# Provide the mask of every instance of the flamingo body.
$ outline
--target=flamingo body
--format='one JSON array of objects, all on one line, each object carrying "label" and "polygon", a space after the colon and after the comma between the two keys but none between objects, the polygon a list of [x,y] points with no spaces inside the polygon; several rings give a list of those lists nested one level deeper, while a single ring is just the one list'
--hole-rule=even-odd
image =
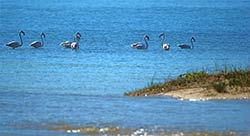
[{"label": "flamingo body", "polygon": [[183,44],[179,44],[178,47],[180,47],[182,49],[191,49],[191,46],[187,44],[181,43]]},{"label": "flamingo body", "polygon": [[139,42],[137,43],[131,44],[132,49],[133,48],[140,49],[147,49],[148,47],[144,44]]},{"label": "flamingo body", "polygon": [[39,41],[35,41],[33,42],[29,45],[35,48],[39,48],[43,46],[41,42]]},{"label": "flamingo body", "polygon": [[73,42],[67,41],[63,42],[61,42],[60,45],[66,48],[71,48],[71,43]]},{"label": "flamingo body", "polygon": [[15,41],[11,41],[11,42],[5,44],[5,45],[13,48],[14,49],[23,45],[19,42]]},{"label": "flamingo body", "polygon": [[162,48],[165,50],[169,50],[170,48],[170,44],[168,43],[166,43],[162,45]]},{"label": "flamingo body", "polygon": [[73,42],[71,45],[71,49],[78,49],[79,47],[79,46],[78,42]]}]

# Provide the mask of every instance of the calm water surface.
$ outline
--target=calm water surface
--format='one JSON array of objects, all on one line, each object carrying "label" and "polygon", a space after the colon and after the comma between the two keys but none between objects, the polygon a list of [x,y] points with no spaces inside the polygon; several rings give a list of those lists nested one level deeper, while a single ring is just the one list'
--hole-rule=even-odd
[{"label": "calm water surface", "polygon": [[[144,87],[151,81],[161,82],[168,78],[172,78],[184,73],[204,69],[210,72],[217,67],[221,68],[225,66],[245,68],[250,65],[250,37],[250,0],[222,0],[218,1],[212,0],[203,1],[195,0],[161,0],[157,1],[149,0],[129,0],[125,1],[97,0],[88,0],[84,1],[70,0],[61,1],[55,0],[39,0],[35,1],[27,0],[0,0],[0,116],[0,133],[14,135],[65,135],[67,132],[57,132],[44,129],[40,126],[57,124],[61,122],[74,126],[83,126],[89,124],[94,124],[98,126],[112,125],[127,128],[151,128],[160,127],[166,130],[195,131],[224,131],[233,130],[239,132],[249,133],[250,115],[249,100],[234,100],[197,102],[183,101],[162,97],[132,98],[124,97],[122,93]],[[73,36],[76,31],[80,31],[82,35],[79,51],[73,51],[59,47],[59,43],[66,40],[73,40]],[[133,42],[143,41],[143,34],[148,34],[150,38],[148,51],[133,50],[130,46]],[[25,31],[24,42],[23,46],[14,50],[3,45],[12,40],[19,40],[18,35],[19,30]],[[44,48],[34,49],[28,46],[33,40],[39,40],[39,32],[44,32],[46,35]],[[162,50],[158,36],[162,32],[166,32],[166,42],[171,43],[171,50],[167,52]],[[177,43],[188,43],[191,36],[196,38],[193,50],[182,50],[177,47]]]}]

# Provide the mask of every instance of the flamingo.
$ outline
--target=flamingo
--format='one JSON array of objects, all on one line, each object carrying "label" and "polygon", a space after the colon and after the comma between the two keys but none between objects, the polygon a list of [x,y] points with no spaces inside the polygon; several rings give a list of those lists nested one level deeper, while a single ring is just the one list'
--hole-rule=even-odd
[{"label": "flamingo", "polygon": [[165,35],[165,33],[161,33],[159,36],[160,39],[162,36],[161,45],[164,51],[165,50],[169,50],[170,48],[170,44],[168,43],[164,43]]},{"label": "flamingo", "polygon": [[140,42],[135,43],[131,44],[131,47],[137,49],[147,49],[148,48],[148,44],[147,40],[150,40],[148,35],[144,35],[144,38],[145,44]]},{"label": "flamingo", "polygon": [[72,51],[73,49],[76,50],[74,49],[79,49],[79,44],[78,43],[80,39],[80,37],[76,37],[75,42],[72,42],[70,48],[71,46]]},{"label": "flamingo", "polygon": [[69,41],[61,42],[60,45],[66,48],[71,48],[71,44],[74,42],[78,42],[78,39],[79,41],[81,36],[80,32],[76,32],[75,34],[74,41],[72,42]]},{"label": "flamingo", "polygon": [[191,46],[187,44],[179,44],[178,46],[182,49],[193,49],[193,42],[195,42],[196,41],[194,37],[191,37],[190,41],[191,45]]},{"label": "flamingo", "polygon": [[21,34],[25,35],[24,31],[19,31],[19,35],[21,43],[20,41],[20,43],[16,41],[12,41],[8,43],[5,44],[5,45],[13,48],[14,49],[23,45],[23,42]]},{"label": "flamingo", "polygon": [[40,32],[41,42],[39,41],[35,41],[30,44],[30,46],[34,47],[35,48],[39,48],[43,46],[44,44],[43,38],[45,38],[45,34],[42,32],[41,34]]}]

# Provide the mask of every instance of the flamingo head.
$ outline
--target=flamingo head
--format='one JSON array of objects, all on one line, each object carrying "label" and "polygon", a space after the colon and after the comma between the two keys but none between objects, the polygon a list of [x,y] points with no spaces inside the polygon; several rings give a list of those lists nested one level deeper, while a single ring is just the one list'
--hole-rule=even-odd
[{"label": "flamingo head", "polygon": [[45,34],[42,32],[39,34],[45,38]]},{"label": "flamingo head", "polygon": [[191,41],[195,42],[196,41],[194,37],[191,37]]},{"label": "flamingo head", "polygon": [[148,35],[144,35],[144,39],[150,40]]},{"label": "flamingo head", "polygon": [[159,36],[159,38],[166,35],[164,34],[166,33],[161,33]]},{"label": "flamingo head", "polygon": [[25,35],[25,32],[21,30],[20,32],[19,30],[19,33]]},{"label": "flamingo head", "polygon": [[82,37],[81,36],[80,32],[76,32],[75,34],[77,38],[78,35],[78,37]]}]

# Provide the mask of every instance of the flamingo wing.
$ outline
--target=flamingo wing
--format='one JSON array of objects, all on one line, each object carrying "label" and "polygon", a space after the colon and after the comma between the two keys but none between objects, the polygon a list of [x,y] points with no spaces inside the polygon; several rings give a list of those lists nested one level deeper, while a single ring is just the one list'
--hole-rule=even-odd
[{"label": "flamingo wing", "polygon": [[10,42],[5,44],[5,45],[13,48],[16,48],[22,45],[18,42],[16,41],[12,41]]},{"label": "flamingo wing", "polygon": [[145,49],[145,45],[142,43],[133,43],[135,44],[131,44],[131,47],[138,49]]},{"label": "flamingo wing", "polygon": [[60,45],[66,48],[71,48],[71,46],[72,42],[68,41],[67,41],[60,43]]},{"label": "flamingo wing", "polygon": [[42,43],[39,41],[35,41],[33,42],[29,45],[35,48],[37,48],[42,47]]},{"label": "flamingo wing", "polygon": [[190,49],[191,47],[189,45],[185,44],[179,44],[178,47],[180,47],[182,49]]}]

